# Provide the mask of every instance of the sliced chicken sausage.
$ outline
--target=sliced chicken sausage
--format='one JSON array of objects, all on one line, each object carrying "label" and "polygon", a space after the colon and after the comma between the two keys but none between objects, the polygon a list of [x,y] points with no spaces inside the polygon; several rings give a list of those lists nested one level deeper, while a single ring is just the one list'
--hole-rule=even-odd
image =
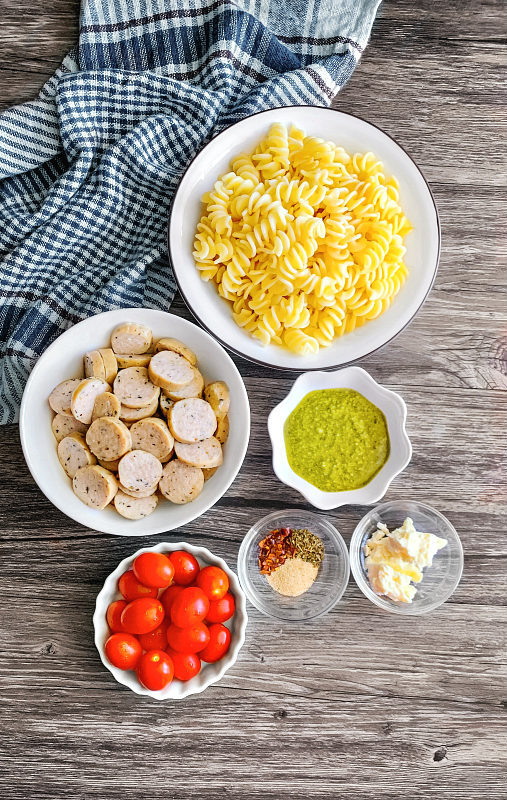
[{"label": "sliced chicken sausage", "polygon": [[125,423],[129,424],[138,420],[150,417],[158,411],[158,397],[155,397],[152,403],[142,408],[134,409],[136,408],[131,408],[122,404],[120,410],[120,417]]},{"label": "sliced chicken sausage", "polygon": [[173,338],[164,337],[157,341],[154,348],[156,353],[165,350],[173,351],[186,359],[191,365],[195,366],[197,363],[197,357],[193,351],[182,342]]},{"label": "sliced chicken sausage", "polygon": [[118,471],[120,483],[127,489],[135,492],[147,490],[152,487],[156,487],[162,476],[162,466],[159,460],[155,456],[150,453],[137,449],[128,453],[120,460]]},{"label": "sliced chicken sausage", "polygon": [[88,506],[94,509],[101,510],[105,508],[113,499],[118,489],[118,484],[113,474],[99,465],[88,465],[78,469],[73,479],[73,489],[78,498]]},{"label": "sliced chicken sausage", "polygon": [[123,493],[129,496],[137,498],[145,498],[154,495],[159,485],[152,486],[145,489],[135,490],[129,489],[125,487],[120,483],[119,488]]},{"label": "sliced chicken sausage", "polygon": [[159,397],[160,389],[156,386],[151,381],[146,367],[129,367],[118,372],[114,382],[114,393],[118,398],[122,405],[135,409],[148,407]]},{"label": "sliced chicken sausage", "polygon": [[175,401],[169,398],[165,393],[161,392],[160,398],[159,400],[160,410],[166,419],[169,412]]},{"label": "sliced chicken sausage", "polygon": [[194,397],[201,397],[202,395],[204,385],[204,381],[203,377],[197,368],[192,367],[194,378],[193,376],[192,380],[181,389],[167,392],[168,397],[174,401]]},{"label": "sliced chicken sausage", "polygon": [[137,497],[132,497],[119,490],[114,497],[114,505],[117,512],[127,519],[134,520],[138,520],[147,516],[153,512],[157,506],[158,502],[158,498],[155,494],[145,498]]},{"label": "sliced chicken sausage", "polygon": [[147,418],[139,421],[133,424],[130,430],[132,438],[132,448],[142,450],[152,454],[163,463],[169,460],[173,452],[174,444],[174,439],[164,420],[157,418]]},{"label": "sliced chicken sausage", "polygon": [[104,392],[95,398],[92,416],[92,421],[102,417],[108,417],[119,418],[121,406],[121,404],[117,397],[112,392]]},{"label": "sliced chicken sausage", "polygon": [[71,405],[72,397],[75,390],[79,385],[83,379],[77,378],[63,381],[54,388],[49,396],[48,401],[52,410],[59,414],[67,416],[72,416]]},{"label": "sliced chicken sausage", "polygon": [[101,394],[110,390],[110,386],[104,381],[96,378],[87,378],[79,382],[72,395],[71,406],[71,410],[74,417],[82,423],[89,425],[92,420],[93,410],[96,397]]},{"label": "sliced chicken sausage", "polygon": [[137,323],[125,323],[116,327],[113,331],[111,337],[111,345],[114,352],[120,354],[129,354],[133,355],[146,353],[149,350],[152,343],[152,332],[150,328],[144,325]]},{"label": "sliced chicken sausage", "polygon": [[181,442],[188,443],[193,443],[208,438],[214,434],[217,426],[217,421],[214,413],[210,405],[205,401],[199,398],[191,398],[177,401],[169,411],[168,420],[169,427],[174,438]]},{"label": "sliced chicken sausage", "polygon": [[207,385],[204,390],[204,398],[212,407],[217,419],[221,419],[228,413],[230,404],[230,394],[226,383],[222,381],[216,381]]},{"label": "sliced chicken sausage", "polygon": [[62,439],[58,445],[57,452],[60,463],[68,476],[72,479],[79,468],[96,463],[96,459],[89,449],[82,433],[75,432]]},{"label": "sliced chicken sausage", "polygon": [[118,365],[116,357],[112,349],[110,348],[99,348],[98,351],[103,361],[105,374],[104,377],[107,383],[112,384],[118,371]]},{"label": "sliced chicken sausage", "polygon": [[84,354],[83,358],[84,372],[86,377],[94,377],[105,381],[105,369],[102,357],[98,350],[93,350]]},{"label": "sliced chicken sausage", "polygon": [[201,469],[187,465],[177,459],[175,459],[166,464],[164,468],[162,478],[159,484],[159,489],[166,499],[176,504],[185,504],[194,500],[201,493],[204,483],[204,477]]},{"label": "sliced chicken sausage", "polygon": [[210,469],[220,466],[223,463],[222,446],[214,436],[209,438],[192,444],[186,444],[179,442],[175,442],[175,453],[177,458],[184,463],[196,467]]},{"label": "sliced chicken sausage", "polygon": [[153,354],[152,352],[148,353],[134,355],[132,354],[116,354],[117,366],[122,369],[134,366],[135,367],[147,367]]},{"label": "sliced chicken sausage", "polygon": [[88,446],[97,458],[107,461],[113,461],[120,458],[132,449],[132,440],[130,432],[126,425],[121,420],[110,417],[101,417],[92,422],[86,434],[86,441]]},{"label": "sliced chicken sausage", "polygon": [[61,414],[56,414],[52,421],[52,431],[57,441],[60,442],[65,437],[75,432],[82,433],[82,434],[86,433],[87,426],[74,418],[74,417]]},{"label": "sliced chicken sausage", "polygon": [[149,372],[152,382],[166,391],[172,391],[179,390],[190,383],[194,377],[194,371],[192,365],[183,357],[174,351],[162,350],[154,355],[151,360],[149,366]]},{"label": "sliced chicken sausage", "polygon": [[227,441],[229,433],[229,418],[226,414],[222,419],[218,419],[216,432],[215,433],[215,438],[223,445]]}]

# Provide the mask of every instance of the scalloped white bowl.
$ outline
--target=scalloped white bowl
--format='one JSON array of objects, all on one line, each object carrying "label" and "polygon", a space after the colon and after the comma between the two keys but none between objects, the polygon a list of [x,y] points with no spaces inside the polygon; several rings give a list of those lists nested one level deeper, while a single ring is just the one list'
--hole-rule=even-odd
[{"label": "scalloped white bowl", "polygon": [[[31,474],[41,490],[54,505],[73,520],[97,531],[122,536],[145,536],[157,534],[181,527],[205,512],[219,500],[233,482],[243,462],[248,445],[250,429],[250,413],[248,397],[241,375],[225,350],[207,333],[189,321],[163,311],[140,308],[124,308],[91,316],[67,330],[50,345],[38,360],[25,386],[20,413],[20,436],[24,455]],[[193,502],[183,505],[162,501],[150,516],[134,521],[125,519],[110,506],[102,511],[90,508],[81,502],[72,490],[72,484],[59,463],[55,441],[51,428],[52,413],[47,399],[51,391],[59,382],[82,374],[82,357],[87,350],[108,346],[112,330],[116,325],[128,321],[140,322],[151,327],[155,338],[172,335],[186,343],[197,355],[200,368],[206,381],[223,380],[228,384],[231,397],[229,438],[224,446],[224,463],[214,476],[205,483],[203,490]]]},{"label": "scalloped white bowl", "polygon": [[[211,553],[207,548],[195,546],[184,542],[172,543],[163,542],[152,547],[143,548],[121,561],[117,567],[106,579],[102,589],[97,596],[95,612],[93,616],[94,640],[102,662],[118,682],[138,694],[148,696],[157,700],[180,700],[193,694],[201,693],[209,686],[218,682],[236,661],[240,650],[244,643],[247,623],[246,599],[237,577],[224,560]],[[229,577],[231,591],[235,598],[236,608],[234,616],[224,624],[231,630],[231,642],[229,650],[220,661],[208,664],[203,663],[201,670],[198,675],[186,682],[175,679],[164,689],[159,691],[151,691],[142,686],[138,680],[134,671],[125,671],[113,666],[107,659],[104,652],[104,645],[110,633],[106,620],[106,613],[108,605],[115,600],[123,599],[117,588],[117,581],[121,574],[131,567],[133,560],[142,552],[171,552],[176,550],[185,550],[195,556],[201,566],[213,565],[222,568]]]},{"label": "scalloped white bowl", "polygon": [[[401,396],[379,384],[361,367],[348,367],[334,372],[308,372],[298,377],[287,396],[271,412],[268,418],[268,429],[273,449],[273,469],[280,481],[300,492],[310,504],[319,509],[328,510],[345,505],[368,505],[378,502],[384,495],[395,476],[404,470],[410,461],[412,453],[411,444],[405,429],[406,416],[407,412],[405,403]],[[284,426],[286,419],[303,398],[311,391],[332,388],[344,388],[356,390],[381,410],[386,418],[390,440],[390,454],[385,464],[369,483],[363,487],[351,491],[331,492],[322,491],[295,473],[288,463],[284,438]]]}]

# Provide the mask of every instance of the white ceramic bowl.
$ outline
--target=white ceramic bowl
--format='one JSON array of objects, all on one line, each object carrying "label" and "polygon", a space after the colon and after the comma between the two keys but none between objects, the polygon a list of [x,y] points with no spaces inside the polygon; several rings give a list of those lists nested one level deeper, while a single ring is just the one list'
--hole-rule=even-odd
[{"label": "white ceramic bowl", "polygon": [[[273,469],[279,480],[297,490],[314,506],[323,510],[328,510],[345,505],[367,505],[375,503],[383,497],[393,478],[401,472],[410,462],[412,451],[410,441],[405,429],[406,413],[406,406],[401,396],[377,383],[364,369],[357,367],[348,367],[335,372],[311,372],[303,374],[296,380],[287,396],[271,412],[268,418],[268,429],[271,440],[273,453]],[[286,419],[303,398],[311,391],[332,388],[344,388],[356,390],[381,410],[386,417],[391,445],[389,458],[381,469],[368,484],[361,488],[349,491],[333,492],[322,491],[299,476],[291,468],[288,462],[284,439],[284,426]]]},{"label": "white ceramic bowl", "polygon": [[[72,519],[90,528],[106,533],[125,536],[153,535],[181,527],[202,514],[217,502],[227,490],[240,469],[248,446],[250,426],[250,414],[248,398],[242,378],[228,354],[211,336],[193,324],[179,317],[162,311],[138,308],[115,310],[90,317],[64,332],[42,355],[32,371],[25,388],[20,411],[20,435],[25,459],[35,481],[49,500]],[[111,332],[116,325],[129,321],[139,322],[151,326],[155,338],[170,336],[182,340],[197,354],[200,368],[206,380],[224,380],[230,389],[231,401],[229,438],[224,447],[224,464],[206,483],[200,495],[191,504],[177,505],[162,500],[153,514],[141,520],[133,521],[122,518],[112,507],[101,511],[89,508],[79,500],[73,492],[71,482],[64,472],[57,458],[56,443],[51,430],[52,413],[47,399],[51,391],[59,382],[82,374],[82,357],[87,350],[109,346]]]},{"label": "white ceramic bowl", "polygon": [[[174,543],[163,542],[153,547],[140,549],[130,557],[124,559],[106,579],[102,589],[97,596],[95,612],[93,616],[94,640],[103,664],[112,673],[116,680],[138,694],[148,696],[157,700],[180,700],[190,695],[200,693],[212,684],[218,682],[236,661],[240,650],[244,642],[247,623],[246,600],[238,579],[223,559],[212,554],[208,549],[194,546],[184,542]],[[150,551],[168,553],[177,550],[184,550],[194,555],[201,567],[211,565],[220,567],[227,573],[230,583],[230,590],[234,594],[236,607],[234,616],[224,624],[231,630],[231,645],[225,656],[217,662],[207,664],[203,662],[199,674],[185,683],[175,679],[165,689],[158,691],[150,691],[140,684],[134,671],[121,670],[110,663],[104,654],[104,645],[110,633],[106,620],[106,611],[111,602],[122,598],[117,588],[117,582],[122,573],[130,568],[135,558],[141,553]]]},{"label": "white ceramic bowl", "polygon": [[[180,184],[173,202],[168,232],[168,245],[175,275],[180,291],[189,307],[202,324],[232,351],[251,360],[271,367],[301,371],[335,368],[357,360],[383,346],[407,326],[419,310],[432,286],[437,270],[440,248],[440,228],[437,209],[426,180],[411,158],[391,137],[375,126],[357,117],[332,109],[304,106],[271,109],[246,118],[228,128],[213,139],[190,164]],[[311,356],[300,356],[274,344],[264,347],[234,322],[229,304],[219,296],[214,285],[201,279],[195,266],[192,254],[195,231],[202,212],[201,197],[211,189],[218,176],[228,171],[231,159],[243,151],[252,151],[274,122],[300,125],[308,134],[333,141],[351,152],[373,152],[383,163],[387,172],[396,176],[400,185],[401,204],[414,229],[406,238],[408,278],[389,309],[379,317],[351,333],[339,338],[330,346]]]}]

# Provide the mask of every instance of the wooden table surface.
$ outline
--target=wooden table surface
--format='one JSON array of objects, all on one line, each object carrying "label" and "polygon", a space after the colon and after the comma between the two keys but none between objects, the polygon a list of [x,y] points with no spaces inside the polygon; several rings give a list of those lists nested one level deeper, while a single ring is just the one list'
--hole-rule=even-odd
[{"label": "wooden table surface", "polygon": [[[389,0],[382,6],[370,43],[354,75],[334,105],[367,118],[398,139],[424,171],[435,194],[442,222],[443,252],[435,288],[414,323],[384,349],[360,363],[381,382],[403,394],[408,405],[408,430],[415,451],[410,467],[392,484],[386,499],[410,498],[431,503],[449,517],[459,532],[466,552],[463,580],[452,599],[428,617],[406,619],[381,612],[362,596],[352,579],[341,603],[317,623],[293,626],[270,621],[250,607],[247,640],[237,663],[219,684],[183,703],[156,704],[119,686],[101,664],[93,644],[91,619],[96,595],[110,571],[142,542],[88,531],[60,514],[39,492],[25,466],[15,425],[0,430],[3,477],[0,487],[2,618],[1,680],[2,752],[0,791],[3,798],[193,799],[197,798],[397,800],[402,796],[428,800],[494,800],[504,796],[505,718],[505,499],[504,480],[506,363],[504,270],[505,154],[505,11],[500,0],[439,3]],[[215,508],[173,536],[209,547],[235,567],[239,543],[252,522],[273,509],[306,507],[300,496],[277,482],[272,472],[266,429],[267,412],[284,396],[296,375],[271,372],[237,359],[249,393],[253,415],[251,443],[239,477]],[[78,0],[0,0],[0,102],[4,106],[31,98],[76,39]],[[348,541],[365,508],[347,507],[328,514]],[[176,312],[189,316],[180,301]]]}]

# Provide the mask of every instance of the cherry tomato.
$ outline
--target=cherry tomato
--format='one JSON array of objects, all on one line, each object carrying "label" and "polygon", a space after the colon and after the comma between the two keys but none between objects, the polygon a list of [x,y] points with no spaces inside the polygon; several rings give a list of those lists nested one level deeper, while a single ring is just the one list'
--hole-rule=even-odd
[{"label": "cherry tomato", "polygon": [[210,638],[209,642],[206,646],[200,653],[200,658],[204,661],[211,663],[217,661],[225,655],[229,648],[231,639],[230,631],[223,625],[218,622],[209,626],[209,632]]},{"label": "cherry tomato", "polygon": [[167,639],[170,648],[183,653],[196,653],[203,649],[208,643],[210,639],[210,635],[207,626],[200,622],[194,625],[184,628],[180,628],[173,624],[170,625],[167,630]]},{"label": "cherry tomato", "polygon": [[127,603],[125,600],[118,600],[113,602],[108,606],[106,614],[106,620],[110,630],[114,633],[123,631],[123,627],[121,623],[121,614]]},{"label": "cherry tomato", "polygon": [[174,677],[182,681],[187,681],[194,677],[198,674],[201,668],[201,662],[199,656],[194,653],[181,653],[169,648],[166,651],[170,656],[173,662],[174,668]]},{"label": "cherry tomato", "polygon": [[130,670],[135,668],[142,654],[142,649],[140,644],[136,637],[128,633],[115,633],[107,639],[105,646],[105,653],[109,661],[115,666],[123,670]]},{"label": "cherry tomato", "polygon": [[235,611],[235,600],[233,595],[228,591],[220,600],[211,600],[209,610],[207,615],[205,621],[209,623],[223,623],[232,617]]},{"label": "cherry tomato", "polygon": [[174,673],[173,663],[169,655],[161,650],[152,650],[143,654],[140,659],[137,666],[137,676],[142,685],[149,690],[156,691],[163,689],[172,681]]},{"label": "cherry tomato", "polygon": [[163,606],[158,600],[151,598],[139,598],[128,603],[121,615],[121,622],[126,632],[134,634],[139,634],[148,633],[158,627],[163,621],[165,614]]},{"label": "cherry tomato", "polygon": [[174,599],[171,606],[171,619],[174,624],[182,628],[201,622],[207,615],[209,608],[209,600],[201,589],[197,587],[187,587],[182,590]]},{"label": "cherry tomato", "polygon": [[119,577],[118,582],[118,588],[120,592],[127,601],[131,601],[140,597],[157,598],[157,589],[146,586],[139,582],[132,570],[128,570]]},{"label": "cherry tomato", "polygon": [[137,636],[143,650],[147,651],[154,650],[165,650],[167,647],[167,631],[168,623],[165,619],[158,627],[148,633],[140,634]]},{"label": "cherry tomato", "polygon": [[229,580],[227,575],[221,568],[213,566],[209,566],[202,569],[199,573],[196,580],[196,585],[201,588],[207,597],[211,600],[219,600],[226,594],[229,588]]},{"label": "cherry tomato", "polygon": [[166,616],[169,617],[173,601],[178,594],[182,591],[184,587],[173,584],[164,591],[159,598],[163,605],[165,610]]},{"label": "cherry tomato", "polygon": [[158,588],[164,588],[169,586],[172,581],[174,573],[174,568],[171,562],[167,556],[161,553],[153,552],[145,552],[136,557],[133,563],[133,571],[135,576],[140,582],[146,586]]},{"label": "cherry tomato", "polygon": [[200,569],[199,564],[195,557],[191,554],[181,550],[170,553],[169,558],[174,568],[174,582],[182,586],[187,586],[193,583]]}]

